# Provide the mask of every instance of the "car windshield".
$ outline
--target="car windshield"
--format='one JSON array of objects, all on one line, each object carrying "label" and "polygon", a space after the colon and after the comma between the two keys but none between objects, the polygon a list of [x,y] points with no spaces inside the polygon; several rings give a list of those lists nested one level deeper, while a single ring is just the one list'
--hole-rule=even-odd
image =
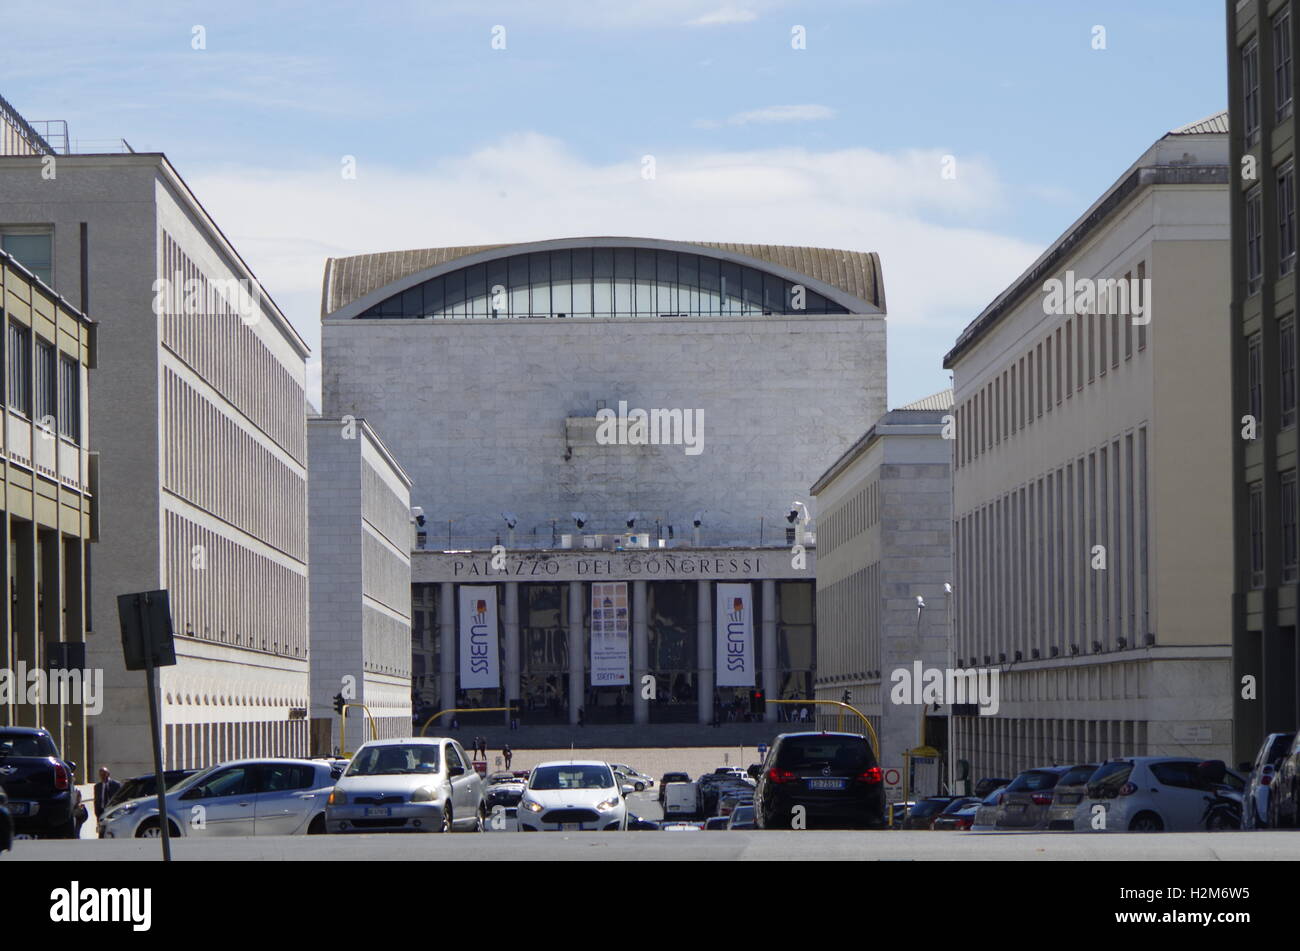
[{"label": "car windshield", "polygon": [[1129,761],[1121,761],[1102,764],[1090,778],[1088,784],[1088,793],[1091,798],[1115,798],[1120,790],[1128,781],[1132,772],[1134,764]]},{"label": "car windshield", "polygon": [[1086,783],[1098,767],[1094,764],[1087,764],[1073,767],[1059,779],[1058,785],[1063,786],[1077,786]]},{"label": "car windshield", "polygon": [[1017,776],[1007,789],[1008,792],[1029,792],[1052,789],[1057,783],[1060,773],[1046,771],[1028,771]]},{"label": "car windshield", "polygon": [[531,790],[544,791],[575,789],[598,789],[611,788],[614,784],[612,774],[608,767],[601,765],[556,765],[536,768],[533,772],[528,785]]},{"label": "car windshield", "polygon": [[434,773],[439,770],[439,747],[431,744],[391,744],[364,747],[353,759],[346,776],[400,775],[407,774]]},{"label": "car windshield", "polygon": [[0,730],[0,758],[9,756],[24,757],[35,757],[58,756],[57,750],[51,738],[42,734],[36,734],[14,731],[13,732]]},{"label": "car windshield", "polygon": [[800,736],[788,738],[781,744],[776,763],[777,767],[793,770],[828,767],[842,772],[861,772],[874,766],[874,757],[866,740],[861,737],[826,736]]}]

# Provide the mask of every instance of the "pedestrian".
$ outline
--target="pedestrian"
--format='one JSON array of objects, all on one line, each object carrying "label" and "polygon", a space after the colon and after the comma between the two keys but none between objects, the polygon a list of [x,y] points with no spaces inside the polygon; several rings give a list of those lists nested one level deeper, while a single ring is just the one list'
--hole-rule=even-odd
[{"label": "pedestrian", "polygon": [[578,712],[578,723],[579,727],[584,727],[585,715],[584,708],[579,707]]},{"label": "pedestrian", "polygon": [[116,793],[121,787],[121,783],[111,777],[108,767],[100,767],[99,772],[100,781],[94,785],[94,808],[97,821],[101,818],[106,807]]},{"label": "pedestrian", "polygon": [[508,744],[502,747],[502,752],[505,768],[507,771],[511,769],[512,755],[513,755],[511,747]]},{"label": "pedestrian", "polygon": [[450,722],[450,728],[453,732],[459,730],[460,726],[459,721],[457,716],[453,715]]}]

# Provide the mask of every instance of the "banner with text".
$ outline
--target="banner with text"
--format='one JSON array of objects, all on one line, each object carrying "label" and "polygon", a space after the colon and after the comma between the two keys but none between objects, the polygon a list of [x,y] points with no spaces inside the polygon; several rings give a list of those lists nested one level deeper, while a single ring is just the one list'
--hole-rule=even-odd
[{"label": "banner with text", "polygon": [[498,645],[497,590],[495,586],[459,586],[460,639],[459,652],[460,687],[464,689],[481,688],[498,688],[500,684]]},{"label": "banner with text", "polygon": [[591,587],[591,624],[590,661],[592,686],[625,685],[629,684],[630,648],[628,600],[628,582],[592,582]]},{"label": "banner with text", "polygon": [[753,597],[751,584],[718,583],[716,587],[716,686],[755,686],[755,656],[753,638]]}]

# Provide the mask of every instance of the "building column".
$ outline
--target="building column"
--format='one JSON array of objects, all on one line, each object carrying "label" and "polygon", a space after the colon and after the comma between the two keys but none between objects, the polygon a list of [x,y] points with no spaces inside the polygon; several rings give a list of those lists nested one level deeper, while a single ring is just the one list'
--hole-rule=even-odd
[{"label": "building column", "polygon": [[698,724],[712,724],[715,713],[714,696],[714,633],[712,615],[712,582],[705,580],[697,581],[697,688]]},{"label": "building column", "polygon": [[[521,686],[520,651],[519,592],[519,584],[515,582],[505,582],[504,587],[505,594],[504,621],[505,654],[503,684],[505,689],[503,706],[509,706],[511,702],[519,700]],[[512,713],[505,713],[505,718],[508,725]]]},{"label": "building column", "polygon": [[[12,619],[15,663],[26,665],[29,671],[39,667],[41,657],[38,648],[36,527],[34,522],[11,522],[11,535],[17,552],[13,568],[16,599],[15,613]],[[37,706],[24,702],[18,702],[16,709],[15,725],[39,726]]]},{"label": "building column", "polygon": [[[780,677],[777,665],[777,616],[778,611],[775,580],[766,579],[761,582],[762,612],[762,655],[763,659],[762,684],[765,698],[780,699]],[[772,723],[777,721],[779,705],[765,705],[764,721]],[[813,704],[809,714],[817,713],[817,705]]]},{"label": "building column", "polygon": [[[438,605],[440,640],[439,661],[440,694],[439,705],[440,709],[449,709],[456,706],[456,685],[457,681],[455,620],[456,616],[456,585],[451,582],[444,582],[439,584],[439,596]],[[450,729],[447,724],[443,729]]]},{"label": "building column", "polygon": [[572,581],[569,584],[569,617],[568,640],[569,670],[569,721],[571,725],[577,725],[579,718],[579,709],[585,705],[585,661],[584,616],[584,582]]},{"label": "building column", "polygon": [[[648,674],[648,635],[647,599],[647,582],[640,580],[632,582],[632,675],[634,724],[641,725],[649,723],[649,703],[644,694],[642,687],[643,678]],[[667,689],[672,685],[656,684],[656,691]]]},{"label": "building column", "polygon": [[[64,643],[63,622],[63,595],[64,587],[62,542],[59,531],[55,528],[38,530],[38,551],[40,579],[40,597],[37,651],[38,661],[47,671],[56,666],[62,667],[62,661],[50,654],[50,645]],[[41,698],[42,725],[48,730],[65,756],[71,758],[64,713],[64,702],[80,703],[80,698],[67,698],[58,696],[47,686],[47,694]],[[76,760],[80,767],[83,761]]]},{"label": "building column", "polygon": [[[65,628],[65,639],[70,643],[85,645],[85,636],[84,543],[80,537],[73,537],[61,543],[66,546],[64,564],[65,602],[64,612]],[[66,755],[75,761],[83,778],[92,782],[96,772],[88,760],[86,745],[86,708],[83,696],[75,698],[70,706],[65,706],[64,715],[66,720],[70,722],[69,730],[71,737]],[[91,672],[85,669],[82,678],[90,678]],[[103,683],[95,685],[102,689]]]}]

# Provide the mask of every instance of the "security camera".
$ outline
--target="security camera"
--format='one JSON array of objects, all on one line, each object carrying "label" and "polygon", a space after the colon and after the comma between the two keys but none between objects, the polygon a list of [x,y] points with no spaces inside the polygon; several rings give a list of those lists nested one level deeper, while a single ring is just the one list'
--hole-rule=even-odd
[{"label": "security camera", "polygon": [[416,507],[412,507],[410,511],[418,526],[424,527],[426,521],[423,508],[418,506]]},{"label": "security camera", "polygon": [[698,510],[693,516],[693,526],[698,529],[701,526],[704,512]]},{"label": "security camera", "polygon": [[916,600],[918,609],[918,612],[926,607],[924,600],[922,596],[916,596]]},{"label": "security camera", "polygon": [[578,529],[582,529],[587,519],[586,514],[581,512],[571,512],[571,515]]},{"label": "security camera", "polygon": [[951,583],[944,582],[944,588],[945,594],[951,595],[952,591],[952,587]]},{"label": "security camera", "polygon": [[626,525],[628,529],[634,528],[635,523],[640,514],[636,512],[631,512],[627,514]]},{"label": "security camera", "polygon": [[507,524],[508,528],[513,529],[516,527],[517,521],[517,516],[512,512],[501,512],[503,518]]},{"label": "security camera", "polygon": [[788,523],[793,524],[798,517],[798,513],[797,509],[791,509],[787,515],[787,519]]}]

